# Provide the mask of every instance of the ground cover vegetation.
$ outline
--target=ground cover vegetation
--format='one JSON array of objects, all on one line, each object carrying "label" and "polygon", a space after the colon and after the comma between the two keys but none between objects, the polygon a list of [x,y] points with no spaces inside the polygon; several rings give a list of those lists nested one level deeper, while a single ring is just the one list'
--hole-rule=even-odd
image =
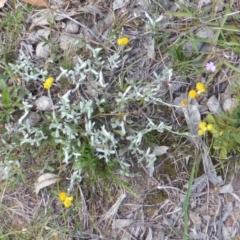
[{"label": "ground cover vegetation", "polygon": [[239,89],[239,24],[238,1],[173,1],[155,0],[127,1],[120,0],[110,1],[78,1],[52,0],[37,7],[33,1],[8,0],[0,9],[0,182],[1,199],[0,204],[0,239],[196,239],[238,239],[240,217],[237,193],[240,189],[238,184],[240,130]]}]

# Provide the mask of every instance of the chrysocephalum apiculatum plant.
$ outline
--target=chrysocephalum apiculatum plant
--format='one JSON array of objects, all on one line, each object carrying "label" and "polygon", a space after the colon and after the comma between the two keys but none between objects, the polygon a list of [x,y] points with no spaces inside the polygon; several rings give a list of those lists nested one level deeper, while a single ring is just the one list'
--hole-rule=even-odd
[{"label": "chrysocephalum apiculatum plant", "polygon": [[[58,98],[51,110],[47,112],[43,112],[44,120],[34,127],[26,123],[20,125],[16,132],[22,135],[21,141],[17,144],[21,147],[25,147],[30,145],[34,147],[48,146],[48,150],[58,151],[57,155],[63,163],[74,167],[70,178],[72,187],[76,180],[81,180],[83,172],[87,167],[77,163],[82,159],[87,152],[82,151],[85,145],[92,149],[95,158],[110,166],[114,166],[114,171],[118,165],[118,173],[127,174],[129,166],[128,155],[129,153],[136,157],[139,162],[146,160],[148,166],[152,165],[157,158],[150,147],[146,149],[141,145],[144,135],[152,131],[164,132],[164,130],[171,131],[171,127],[167,126],[162,122],[157,123],[150,118],[146,118],[146,125],[135,128],[130,116],[129,104],[136,102],[136,104],[143,101],[147,104],[165,104],[159,97],[162,81],[166,79],[171,79],[172,73],[171,69],[164,69],[160,76],[155,73],[155,78],[152,82],[139,84],[132,86],[130,84],[117,93],[117,88],[116,86],[113,93],[109,87],[110,83],[105,80],[105,72],[113,71],[121,65],[121,57],[117,52],[105,59],[101,57],[101,48],[93,48],[89,45],[85,45],[92,53],[93,59],[82,59],[78,57],[76,65],[72,70],[68,70],[61,67],[59,69],[59,75],[54,78],[48,77],[49,73],[34,66],[21,50],[20,53],[20,59],[14,64],[10,64],[12,71],[20,76],[27,82],[39,80],[43,82],[43,88],[47,89],[51,99],[51,88],[53,83],[60,83],[62,79],[67,79],[68,84],[72,84],[74,88],[66,91],[63,95],[58,95]],[[72,99],[77,95],[78,88],[87,88],[88,81],[91,77],[97,90],[97,95],[88,98],[81,96],[72,103]],[[31,106],[25,104],[23,110],[25,115],[31,111]],[[108,99],[114,99],[114,104],[109,105]],[[22,99],[26,102],[34,99],[33,95],[28,99]],[[16,143],[12,143],[11,146],[16,145]],[[126,43],[125,39],[121,40]],[[25,67],[21,67],[23,63]]]}]

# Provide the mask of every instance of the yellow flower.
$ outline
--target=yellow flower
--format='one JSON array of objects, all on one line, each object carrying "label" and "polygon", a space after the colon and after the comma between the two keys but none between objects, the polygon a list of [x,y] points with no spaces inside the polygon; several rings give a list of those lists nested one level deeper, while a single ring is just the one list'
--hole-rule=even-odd
[{"label": "yellow flower", "polygon": [[67,197],[64,201],[64,206],[67,208],[71,206],[72,205],[73,197]]},{"label": "yellow flower", "polygon": [[212,124],[208,124],[207,126],[207,130],[210,131],[212,131],[214,127],[214,125]]},{"label": "yellow flower", "polygon": [[59,196],[60,201],[64,201],[67,197],[67,193],[65,192],[61,192],[60,191]]},{"label": "yellow flower", "polygon": [[201,135],[199,136],[204,135],[205,131],[203,129],[199,129],[198,131],[198,135]]},{"label": "yellow flower", "polygon": [[186,107],[188,104],[188,100],[186,99],[182,99],[180,103],[180,104],[182,107]]},{"label": "yellow flower", "polygon": [[203,130],[204,129],[205,129],[207,125],[206,122],[202,121],[199,123],[199,128]]},{"label": "yellow flower", "polygon": [[50,89],[53,83],[54,79],[55,78],[50,77],[48,78],[47,78],[43,84],[44,88],[46,89]]},{"label": "yellow flower", "polygon": [[73,201],[73,197],[68,197],[69,201]]},{"label": "yellow flower", "polygon": [[196,98],[197,94],[198,93],[194,90],[190,90],[188,94],[189,98],[192,98],[190,99]]},{"label": "yellow flower", "polygon": [[206,88],[204,84],[200,82],[199,81],[196,85],[196,89],[198,90],[198,94],[206,92]]},{"label": "yellow flower", "polygon": [[117,40],[117,44],[121,46],[124,46],[128,44],[129,42],[129,38],[125,37],[121,37],[123,38],[118,38]]},{"label": "yellow flower", "polygon": [[208,132],[208,128],[206,122],[202,121],[200,123],[199,121],[199,126],[198,135],[203,135],[207,130]]}]

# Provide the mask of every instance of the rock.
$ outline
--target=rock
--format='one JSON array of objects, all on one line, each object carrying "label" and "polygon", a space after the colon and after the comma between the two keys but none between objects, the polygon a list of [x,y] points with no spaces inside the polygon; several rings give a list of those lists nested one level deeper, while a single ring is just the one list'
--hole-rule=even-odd
[{"label": "rock", "polygon": [[43,111],[49,110],[52,106],[51,101],[47,96],[43,96],[39,97],[38,99],[36,99],[34,103],[37,109]]},{"label": "rock", "polygon": [[72,36],[64,35],[64,34],[60,36],[60,47],[62,50],[66,50],[70,48],[75,46],[77,41],[78,41],[77,36],[75,37],[76,36]]},{"label": "rock", "polygon": [[210,112],[216,114],[220,113],[222,110],[222,109],[219,102],[215,96],[214,94],[213,96],[211,96],[208,100],[206,104],[207,105]]},{"label": "rock", "polygon": [[196,53],[196,50],[200,50],[201,46],[202,48],[203,43],[200,42],[196,43],[197,49],[195,49],[192,43],[193,42],[186,42],[183,47],[183,53],[186,57],[190,57],[194,54],[192,53]]},{"label": "rock", "polygon": [[40,114],[39,114],[35,112],[30,112],[23,121],[22,123],[26,124],[27,123],[31,126],[35,126],[39,121],[40,123],[41,118]]},{"label": "rock", "polygon": [[202,29],[196,33],[196,36],[200,38],[207,39],[213,39],[214,37],[214,32],[212,30],[208,29]]},{"label": "rock", "polygon": [[200,104],[199,107],[198,107],[201,114],[207,114],[208,112],[208,107],[204,104],[205,105]]},{"label": "rock", "polygon": [[78,24],[74,22],[69,20],[69,22],[68,20],[66,24],[65,31],[66,33],[75,34],[77,34],[79,30],[79,26]]},{"label": "rock", "polygon": [[40,42],[40,44],[39,42],[36,48],[36,56],[42,58],[47,59],[50,55],[51,50],[49,45],[44,42]]},{"label": "rock", "polygon": [[38,40],[41,40],[41,36],[45,38],[46,39],[48,39],[51,31],[49,30],[51,29],[39,29],[36,34],[38,38]]},{"label": "rock", "polygon": [[[196,53],[197,51],[206,52],[211,52],[212,48],[212,46],[210,44],[201,42],[196,42],[196,47],[194,46],[192,42],[188,41],[190,42],[186,42],[183,47],[183,52],[186,57],[191,57],[193,53]],[[207,30],[203,29],[205,30],[201,30],[196,33],[196,37],[198,38],[207,39],[212,39],[214,37],[214,33],[213,31],[208,29]]]},{"label": "rock", "polygon": [[226,93],[226,90],[225,92],[220,94],[220,102],[223,107],[223,103],[228,99],[231,98],[231,93]]},{"label": "rock", "polygon": [[200,49],[199,51],[203,53],[210,53],[211,52],[213,48],[211,44],[207,43],[203,43],[203,44]]},{"label": "rock", "polygon": [[225,100],[223,104],[223,109],[225,112],[229,112],[230,111],[234,108],[236,104],[236,100],[233,98],[229,98]]}]

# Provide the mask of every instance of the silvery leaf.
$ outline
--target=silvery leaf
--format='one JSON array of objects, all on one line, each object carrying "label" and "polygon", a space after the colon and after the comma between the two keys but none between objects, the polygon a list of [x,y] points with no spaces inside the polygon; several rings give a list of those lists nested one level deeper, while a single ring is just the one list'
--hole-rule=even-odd
[{"label": "silvery leaf", "polygon": [[166,151],[170,148],[166,146],[155,146],[153,152],[156,156],[159,156],[164,154],[168,152]]}]

